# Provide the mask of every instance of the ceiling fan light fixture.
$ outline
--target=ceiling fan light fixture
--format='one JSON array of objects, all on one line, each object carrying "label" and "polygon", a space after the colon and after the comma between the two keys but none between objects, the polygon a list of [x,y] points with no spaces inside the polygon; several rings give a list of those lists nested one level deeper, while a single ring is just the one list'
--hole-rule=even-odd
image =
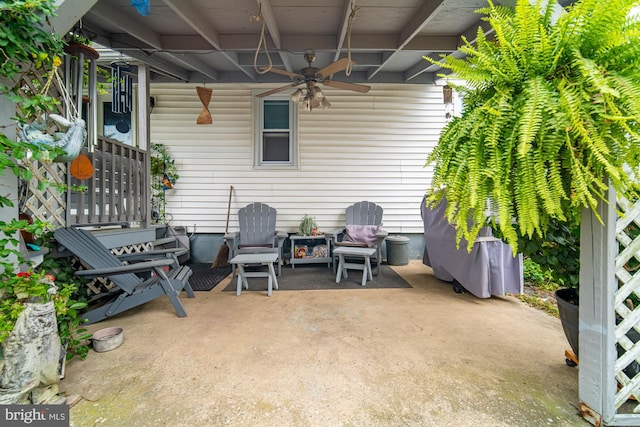
[{"label": "ceiling fan light fixture", "polygon": [[291,101],[296,103],[300,101],[303,95],[303,93],[301,89],[297,89],[297,90],[293,92],[293,93],[290,97]]},{"label": "ceiling fan light fixture", "polygon": [[341,58],[322,68],[313,67],[312,65],[316,58],[314,51],[310,49],[305,51],[305,59],[310,65],[304,68],[298,73],[272,67],[260,69],[265,73],[270,72],[291,78],[294,82],[281,87],[255,95],[261,98],[293,88],[300,85],[305,85],[290,95],[291,102],[301,102],[308,99],[307,112],[322,105],[320,101],[324,98],[324,94],[316,84],[321,84],[339,89],[349,90],[361,93],[366,93],[370,90],[369,86],[354,83],[337,81],[327,78],[342,71],[346,71],[356,63],[349,58]]},{"label": "ceiling fan light fixture", "polygon": [[311,99],[307,98],[305,98],[304,103],[304,107],[305,111],[306,111],[310,112],[312,109],[311,103]]},{"label": "ceiling fan light fixture", "polygon": [[326,97],[323,97],[320,101],[320,105],[323,110],[325,110],[331,107],[331,104]]}]

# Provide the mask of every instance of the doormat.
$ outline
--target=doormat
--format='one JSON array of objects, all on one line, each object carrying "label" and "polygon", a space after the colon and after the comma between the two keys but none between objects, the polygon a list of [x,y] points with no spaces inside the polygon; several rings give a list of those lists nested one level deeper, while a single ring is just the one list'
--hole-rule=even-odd
[{"label": "doormat", "polygon": [[[289,266],[283,267],[281,275],[277,277],[279,290],[310,290],[343,289],[373,289],[396,288],[413,288],[388,265],[382,264],[380,270],[380,274],[376,277],[374,268],[373,280],[366,282],[366,286],[361,286],[362,271],[349,269],[347,278],[342,278],[340,283],[336,283],[336,273],[325,264],[319,265],[296,265],[295,269]],[[268,285],[267,278],[248,278],[249,291],[266,291]],[[223,291],[236,291],[237,282],[235,278]]]},{"label": "doormat", "polygon": [[193,273],[189,279],[191,286],[194,291],[209,291],[215,287],[221,281],[231,273],[231,265],[224,266],[219,268],[212,268],[212,263],[188,263],[189,266],[193,272]]}]

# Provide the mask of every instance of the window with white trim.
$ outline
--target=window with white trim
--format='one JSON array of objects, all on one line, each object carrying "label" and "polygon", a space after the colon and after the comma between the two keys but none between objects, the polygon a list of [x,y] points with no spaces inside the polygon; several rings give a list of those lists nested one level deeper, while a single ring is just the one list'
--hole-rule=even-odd
[{"label": "window with white trim", "polygon": [[254,126],[255,132],[254,141],[254,167],[280,168],[294,168],[298,166],[297,129],[297,105],[290,101],[288,94],[279,96],[271,96],[267,98],[260,98],[254,97]]}]

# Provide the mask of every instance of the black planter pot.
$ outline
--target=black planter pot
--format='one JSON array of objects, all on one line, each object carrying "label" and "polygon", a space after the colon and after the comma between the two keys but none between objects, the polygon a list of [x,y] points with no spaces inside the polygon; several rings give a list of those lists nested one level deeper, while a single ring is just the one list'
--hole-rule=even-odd
[{"label": "black planter pot", "polygon": [[[576,358],[578,358],[579,336],[579,298],[577,292],[573,289],[558,289],[555,293],[557,303],[562,326],[566,337]],[[635,360],[622,370],[630,379],[636,376],[640,373],[640,365]],[[640,334],[632,328],[625,334],[634,344],[640,341]],[[620,345],[616,345],[618,357],[620,357],[626,352]],[[570,366],[576,366],[576,362],[568,357],[565,362]],[[619,319],[615,322],[618,323]]]},{"label": "black planter pot", "polygon": [[[555,293],[557,303],[561,322],[565,335],[575,356],[578,357],[579,329],[579,300],[577,292],[573,289],[558,289]],[[567,358],[567,364],[575,367],[575,363]]]}]

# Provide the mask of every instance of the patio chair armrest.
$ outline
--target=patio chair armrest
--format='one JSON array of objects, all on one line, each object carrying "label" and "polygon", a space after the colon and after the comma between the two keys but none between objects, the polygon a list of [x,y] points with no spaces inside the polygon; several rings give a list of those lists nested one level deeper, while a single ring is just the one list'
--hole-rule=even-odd
[{"label": "patio chair armrest", "polygon": [[283,241],[288,238],[288,233],[287,233],[283,231],[276,230],[275,232],[275,236],[278,241],[279,245],[281,241]]},{"label": "patio chair armrest", "polygon": [[389,234],[387,230],[382,229],[378,231],[375,233],[376,241],[375,246],[380,250],[382,244]]},{"label": "patio chair armrest", "polygon": [[325,231],[325,235],[329,237],[333,242],[336,242],[339,235],[344,233],[344,229],[335,229],[337,230]]},{"label": "patio chair armrest", "polygon": [[388,231],[384,229],[380,229],[380,230],[376,232],[376,238],[379,239],[383,239],[387,237],[388,237],[389,232]]},{"label": "patio chair armrest", "polygon": [[115,267],[80,270],[75,272],[75,275],[79,276],[92,277],[106,276],[131,273],[136,273],[150,271],[157,267],[170,266],[175,262],[169,258],[155,260],[143,262]]},{"label": "patio chair armrest", "polygon": [[176,268],[180,266],[177,254],[181,248],[168,248],[157,250],[147,251],[129,254],[125,254],[118,256],[118,259],[126,263],[137,264],[143,262],[157,260],[172,260],[171,268]]},{"label": "patio chair armrest", "polygon": [[127,254],[118,255],[118,258],[123,261],[131,261],[149,259],[156,258],[169,258],[173,256],[178,252],[182,250],[182,248],[167,248],[165,249],[160,249],[140,252]]},{"label": "patio chair armrest", "polygon": [[277,241],[277,246],[280,251],[282,249],[284,245],[284,241],[288,238],[288,233],[281,231],[276,230],[275,232],[275,236]]},{"label": "patio chair armrest", "polygon": [[225,239],[224,240],[229,242],[229,246],[232,248],[237,248],[238,244],[239,244],[240,232],[236,231],[237,232],[225,233],[223,237]]}]

